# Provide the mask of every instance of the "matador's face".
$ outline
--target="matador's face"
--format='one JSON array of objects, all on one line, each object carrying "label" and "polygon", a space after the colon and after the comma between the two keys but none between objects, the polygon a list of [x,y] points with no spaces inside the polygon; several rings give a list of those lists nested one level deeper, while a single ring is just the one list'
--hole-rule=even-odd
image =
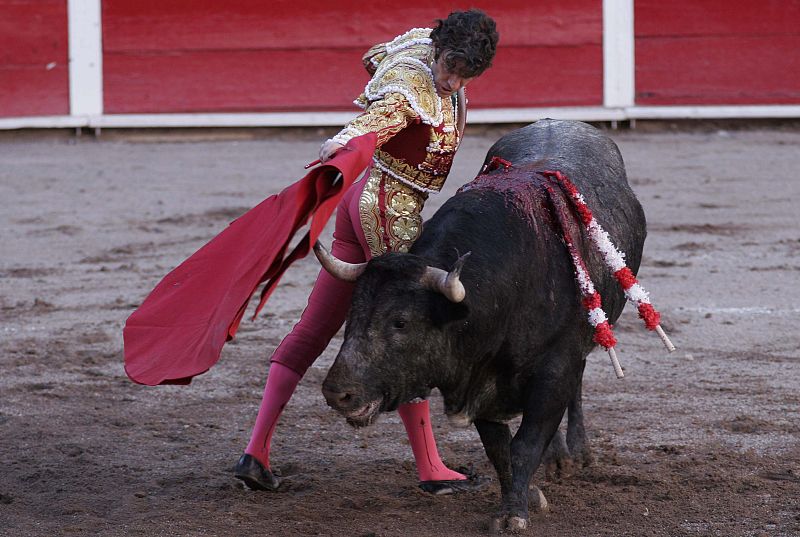
[{"label": "matador's face", "polygon": [[431,68],[433,76],[434,84],[437,94],[441,97],[449,97],[477,77],[465,77],[458,73],[458,64],[449,68],[447,58],[450,51],[444,50],[432,64]]}]

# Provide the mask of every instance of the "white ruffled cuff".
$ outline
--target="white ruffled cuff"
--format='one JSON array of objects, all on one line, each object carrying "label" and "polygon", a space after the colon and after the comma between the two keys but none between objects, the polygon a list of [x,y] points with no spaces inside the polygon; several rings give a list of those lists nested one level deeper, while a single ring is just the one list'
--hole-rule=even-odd
[{"label": "white ruffled cuff", "polygon": [[352,139],[359,136],[365,134],[358,129],[351,126],[347,126],[329,140],[345,145]]}]

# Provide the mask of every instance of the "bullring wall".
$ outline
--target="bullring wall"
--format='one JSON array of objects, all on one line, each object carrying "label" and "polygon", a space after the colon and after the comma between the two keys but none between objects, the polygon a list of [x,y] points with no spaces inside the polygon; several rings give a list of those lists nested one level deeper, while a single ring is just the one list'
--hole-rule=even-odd
[{"label": "bullring wall", "polygon": [[500,0],[470,3],[405,1],[403,9],[390,9],[384,3],[262,0],[0,0],[0,128],[91,126],[338,125],[354,115],[352,100],[368,80],[359,58],[371,44],[389,39],[411,27],[428,25],[453,9],[478,6],[496,18],[502,39],[493,68],[470,85],[471,122],[526,121],[546,116],[594,120],[618,120],[655,117],[800,117],[800,0],[679,0],[672,2],[649,0]]}]

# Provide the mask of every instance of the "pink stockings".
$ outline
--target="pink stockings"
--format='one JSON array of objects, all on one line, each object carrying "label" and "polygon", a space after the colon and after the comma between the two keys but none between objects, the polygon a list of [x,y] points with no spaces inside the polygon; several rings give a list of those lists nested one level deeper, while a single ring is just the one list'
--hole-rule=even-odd
[{"label": "pink stockings", "polygon": [[[250,441],[245,452],[256,458],[268,469],[271,438],[280,415],[306,370],[324,350],[344,322],[351,300],[353,284],[338,281],[322,269],[300,320],[283,340],[274,353],[262,400]],[[401,404],[398,412],[405,426],[416,462],[420,481],[464,479],[463,475],[448,469],[440,459],[431,427],[428,402]],[[345,195],[337,209],[332,253],[338,258],[354,263],[366,261],[370,256],[361,228],[358,207],[359,198],[366,178],[361,179]]]},{"label": "pink stockings", "polygon": [[[271,438],[281,412],[291,397],[302,376],[279,362],[273,362],[270,369],[261,405],[250,441],[245,452],[255,457],[268,469]],[[405,426],[416,462],[419,481],[431,481],[464,479],[465,476],[446,467],[439,456],[431,425],[428,400],[417,403],[407,403],[400,406],[398,412]]]},{"label": "pink stockings", "polygon": [[269,470],[269,455],[271,438],[280,415],[286,404],[290,399],[297,385],[301,379],[301,375],[279,363],[273,363],[270,368],[260,407],[250,441],[244,453],[252,455],[260,461]]},{"label": "pink stockings", "polygon": [[418,403],[407,403],[399,406],[398,412],[404,424],[412,449],[415,460],[420,481],[432,481],[466,479],[464,475],[447,468],[439,456],[430,421],[429,402],[426,400]]}]

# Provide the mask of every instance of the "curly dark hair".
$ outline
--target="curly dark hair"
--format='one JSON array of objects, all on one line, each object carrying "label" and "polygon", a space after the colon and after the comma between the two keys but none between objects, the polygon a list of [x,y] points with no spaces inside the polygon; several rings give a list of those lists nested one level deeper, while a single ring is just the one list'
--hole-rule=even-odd
[{"label": "curly dark hair", "polygon": [[444,53],[445,68],[466,78],[470,78],[480,75],[490,66],[495,54],[499,37],[494,20],[479,9],[471,9],[467,11],[453,11],[445,20],[437,19],[438,26],[432,30],[430,36],[434,46],[434,55],[437,60]]}]

